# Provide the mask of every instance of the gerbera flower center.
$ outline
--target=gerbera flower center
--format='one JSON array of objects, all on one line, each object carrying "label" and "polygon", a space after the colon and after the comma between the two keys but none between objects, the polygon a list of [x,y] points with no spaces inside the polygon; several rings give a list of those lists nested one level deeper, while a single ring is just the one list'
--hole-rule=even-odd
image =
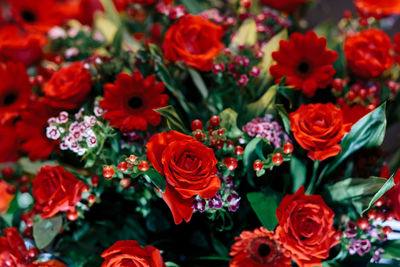
[{"label": "gerbera flower center", "polygon": [[269,264],[273,262],[277,256],[278,254],[278,249],[276,243],[272,240],[267,237],[256,237],[251,243],[249,248],[251,257],[257,262],[261,264]]},{"label": "gerbera flower center", "polygon": [[301,73],[304,74],[308,72],[310,68],[309,64],[306,62],[302,62],[297,66],[297,70]]},{"label": "gerbera flower center", "polygon": [[5,95],[3,99],[3,106],[9,106],[15,103],[18,97],[17,93],[13,92],[10,92],[6,94]]},{"label": "gerbera flower center", "polygon": [[142,99],[138,97],[133,97],[129,99],[128,104],[132,109],[140,109],[138,108],[142,107],[143,103]]},{"label": "gerbera flower center", "polygon": [[26,22],[31,23],[35,22],[37,20],[36,16],[32,11],[28,10],[22,10],[20,14],[21,14],[22,19]]}]

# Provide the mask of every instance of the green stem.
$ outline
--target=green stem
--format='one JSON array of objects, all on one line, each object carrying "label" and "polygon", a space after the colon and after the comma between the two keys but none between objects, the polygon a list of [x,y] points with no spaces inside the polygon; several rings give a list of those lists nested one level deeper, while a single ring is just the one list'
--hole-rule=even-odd
[{"label": "green stem", "polygon": [[314,161],[313,170],[313,174],[309,185],[306,191],[306,194],[312,194],[314,191],[316,186],[317,172],[319,165],[320,161],[316,160]]}]

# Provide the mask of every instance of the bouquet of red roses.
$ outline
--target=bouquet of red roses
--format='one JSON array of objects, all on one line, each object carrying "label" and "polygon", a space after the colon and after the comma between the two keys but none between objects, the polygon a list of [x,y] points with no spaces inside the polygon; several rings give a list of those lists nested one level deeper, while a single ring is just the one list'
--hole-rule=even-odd
[{"label": "bouquet of red roses", "polygon": [[316,6],[316,1],[297,0],[2,0],[0,8],[0,267],[79,267],[102,266],[184,267],[217,266],[244,267],[281,266],[400,266],[400,103],[400,33],[393,36],[387,33],[400,13],[400,1],[353,0],[357,14],[346,10],[338,24],[323,22],[311,29],[305,22],[305,13]]}]

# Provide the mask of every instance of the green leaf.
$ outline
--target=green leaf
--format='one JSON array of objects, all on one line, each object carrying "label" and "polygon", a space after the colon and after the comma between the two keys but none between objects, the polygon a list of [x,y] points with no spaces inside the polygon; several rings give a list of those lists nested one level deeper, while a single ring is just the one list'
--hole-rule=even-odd
[{"label": "green leaf", "polygon": [[249,46],[253,45],[257,43],[257,27],[255,22],[253,18],[249,18],[244,21],[233,38],[231,42],[230,47],[232,49],[236,48],[241,45],[249,45]]},{"label": "green leaf", "polygon": [[346,134],[342,140],[340,144],[343,152],[336,156],[332,162],[326,166],[321,175],[327,175],[329,174],[348,157],[355,152],[362,148],[369,148],[378,146],[382,144],[384,138],[386,127],[386,113],[385,115],[386,104],[384,103],[373,111],[368,114],[362,118],[356,123],[352,127],[350,133]]},{"label": "green leaf", "polygon": [[264,138],[260,137],[256,137],[251,140],[246,146],[244,150],[243,157],[243,162],[245,170],[249,171],[248,169],[252,166],[255,160],[258,159],[265,160],[265,158],[262,153],[262,147],[266,141]]},{"label": "green leaf", "polygon": [[38,249],[42,249],[48,246],[58,234],[59,233],[62,226],[62,219],[61,215],[56,216],[48,219],[44,219],[39,215],[34,218],[33,233],[33,235],[36,246]]},{"label": "green leaf", "polygon": [[233,110],[229,108],[227,108],[218,115],[221,119],[221,128],[225,128],[226,130],[226,134],[229,139],[235,139],[240,137],[243,133],[237,126],[237,120],[238,114]]},{"label": "green leaf", "polygon": [[290,170],[291,176],[293,180],[292,185],[292,191],[293,193],[297,191],[301,186],[305,184],[306,180],[306,172],[307,170],[305,165],[301,160],[296,157],[292,156],[290,162]]},{"label": "green leaf", "polygon": [[186,7],[189,12],[189,13],[194,14],[198,14],[204,11],[205,9],[201,3],[201,1],[197,0],[181,0],[177,1],[180,2]]},{"label": "green leaf", "polygon": [[286,132],[286,133],[290,133],[291,128],[290,124],[290,120],[286,111],[283,105],[276,105],[276,110],[277,110],[280,117],[282,121],[284,128]]},{"label": "green leaf", "polygon": [[208,95],[208,90],[206,85],[203,79],[199,73],[199,72],[192,68],[188,68],[188,71],[193,81],[203,98],[203,99],[207,99]]},{"label": "green leaf", "polygon": [[256,118],[262,116],[266,114],[268,110],[273,109],[275,106],[275,101],[278,88],[278,85],[274,85],[269,88],[260,99],[255,102],[252,103],[247,106],[247,117]]},{"label": "green leaf", "polygon": [[274,63],[274,61],[272,57],[272,53],[279,50],[279,44],[281,40],[287,40],[288,38],[288,33],[286,29],[284,29],[279,33],[274,36],[264,47],[263,49],[264,55],[261,64],[261,69],[264,74],[265,75],[270,78],[272,76],[268,73],[270,68]]},{"label": "green leaf", "polygon": [[123,29],[121,26],[117,31],[114,36],[114,38],[112,42],[112,47],[117,55],[118,54],[121,52],[123,39]]},{"label": "green leaf", "polygon": [[260,192],[248,193],[247,198],[253,210],[262,224],[265,228],[271,231],[275,229],[276,225],[278,224],[278,220],[275,213],[279,205],[281,200],[281,196],[279,192],[276,192],[270,189],[269,189],[267,193]]},{"label": "green leaf", "polygon": [[55,166],[56,166],[59,164],[55,161],[44,161],[46,162],[39,161],[31,162],[28,157],[23,157],[18,160],[18,164],[22,167],[23,172],[36,175],[36,174],[40,169],[42,167],[46,165]]},{"label": "green leaf", "polygon": [[164,177],[158,172],[154,169],[151,168],[145,172],[144,175],[157,187],[163,192],[165,192],[166,188],[166,181]]},{"label": "green leaf", "polygon": [[332,201],[340,203],[344,205],[352,204],[355,208],[360,215],[371,203],[376,196],[379,191],[383,192],[384,190],[388,189],[391,182],[385,186],[388,181],[387,179],[376,177],[371,177],[367,178],[349,178],[336,183],[327,187],[327,193],[329,194]]},{"label": "green leaf", "polygon": [[180,266],[173,262],[168,262],[170,261],[166,262],[165,261],[165,265],[168,267],[180,267]]},{"label": "green leaf", "polygon": [[168,230],[171,226],[170,221],[166,219],[162,212],[158,209],[156,208],[152,208],[150,213],[149,214],[146,219],[146,226],[148,230],[154,233],[157,233]]},{"label": "green leaf", "polygon": [[167,119],[167,123],[168,127],[172,130],[175,130],[184,133],[188,132],[182,121],[176,112],[173,106],[169,106],[165,107],[153,110],[161,114]]},{"label": "green leaf", "polygon": [[381,197],[388,191],[393,187],[395,186],[394,180],[392,175],[392,177],[385,182],[385,183],[374,196],[371,200],[367,208],[363,210],[362,214],[363,214],[371,208],[377,200]]},{"label": "green leaf", "polygon": [[400,240],[390,240],[386,242],[385,241],[384,253],[380,256],[384,259],[393,260],[400,260]]}]

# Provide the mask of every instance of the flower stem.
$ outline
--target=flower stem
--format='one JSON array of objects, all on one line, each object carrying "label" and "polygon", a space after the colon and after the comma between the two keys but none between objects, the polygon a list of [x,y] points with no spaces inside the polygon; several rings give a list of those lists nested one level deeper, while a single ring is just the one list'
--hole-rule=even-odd
[{"label": "flower stem", "polygon": [[314,192],[316,185],[317,172],[319,165],[320,161],[316,160],[314,162],[313,168],[313,172],[311,180],[309,185],[306,191],[306,194],[312,194]]}]

